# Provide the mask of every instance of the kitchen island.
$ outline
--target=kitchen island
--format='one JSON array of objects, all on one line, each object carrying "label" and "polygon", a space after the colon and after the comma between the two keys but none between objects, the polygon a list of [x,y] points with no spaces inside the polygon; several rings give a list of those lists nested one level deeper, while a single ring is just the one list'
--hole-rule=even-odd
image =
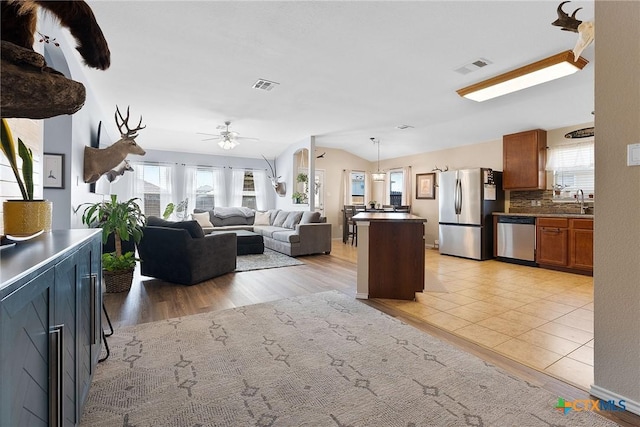
[{"label": "kitchen island", "polygon": [[384,298],[410,300],[415,299],[415,292],[422,292],[424,288],[425,249],[424,234],[424,224],[428,221],[418,216],[406,213],[384,212],[362,212],[352,218],[357,223],[358,245],[357,286],[356,298],[364,299],[371,298]]}]

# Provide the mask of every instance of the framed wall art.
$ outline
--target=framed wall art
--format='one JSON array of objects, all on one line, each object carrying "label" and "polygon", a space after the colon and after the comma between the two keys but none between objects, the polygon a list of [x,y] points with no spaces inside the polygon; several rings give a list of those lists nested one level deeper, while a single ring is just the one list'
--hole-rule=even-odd
[{"label": "framed wall art", "polygon": [[423,174],[416,174],[416,199],[435,199],[435,173],[425,173]]},{"label": "framed wall art", "polygon": [[43,188],[60,189],[65,189],[64,176],[64,154],[44,153],[43,156]]}]

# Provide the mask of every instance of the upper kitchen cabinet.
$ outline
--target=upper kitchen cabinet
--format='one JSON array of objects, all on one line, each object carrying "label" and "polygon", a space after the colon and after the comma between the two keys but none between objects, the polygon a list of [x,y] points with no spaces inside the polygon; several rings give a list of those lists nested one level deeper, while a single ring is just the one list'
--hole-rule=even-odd
[{"label": "upper kitchen cabinet", "polygon": [[546,131],[540,129],[532,130],[503,136],[503,189],[508,190],[529,190],[546,189],[546,152],[547,138]]}]

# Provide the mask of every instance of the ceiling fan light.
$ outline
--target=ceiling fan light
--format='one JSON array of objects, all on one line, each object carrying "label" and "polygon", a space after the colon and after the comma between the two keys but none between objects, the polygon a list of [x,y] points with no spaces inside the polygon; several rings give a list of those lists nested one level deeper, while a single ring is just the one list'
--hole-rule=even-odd
[{"label": "ceiling fan light", "polygon": [[238,142],[233,139],[226,137],[220,141],[219,140],[218,145],[225,150],[230,150],[234,148],[238,145]]},{"label": "ceiling fan light", "polygon": [[589,62],[580,56],[576,62],[571,51],[566,51],[486,80],[456,91],[461,96],[476,101],[480,102],[560,78],[574,73],[585,67]]}]

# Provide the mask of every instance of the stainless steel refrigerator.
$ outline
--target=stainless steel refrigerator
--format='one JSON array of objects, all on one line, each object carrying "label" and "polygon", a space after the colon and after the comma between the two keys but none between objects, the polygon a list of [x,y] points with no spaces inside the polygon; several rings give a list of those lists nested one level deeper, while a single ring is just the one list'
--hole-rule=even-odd
[{"label": "stainless steel refrigerator", "polygon": [[494,171],[487,168],[475,168],[452,171],[441,172],[438,179],[439,215],[439,253],[479,260],[483,260],[493,258],[493,212],[504,212],[504,192],[502,188],[502,172]]}]

